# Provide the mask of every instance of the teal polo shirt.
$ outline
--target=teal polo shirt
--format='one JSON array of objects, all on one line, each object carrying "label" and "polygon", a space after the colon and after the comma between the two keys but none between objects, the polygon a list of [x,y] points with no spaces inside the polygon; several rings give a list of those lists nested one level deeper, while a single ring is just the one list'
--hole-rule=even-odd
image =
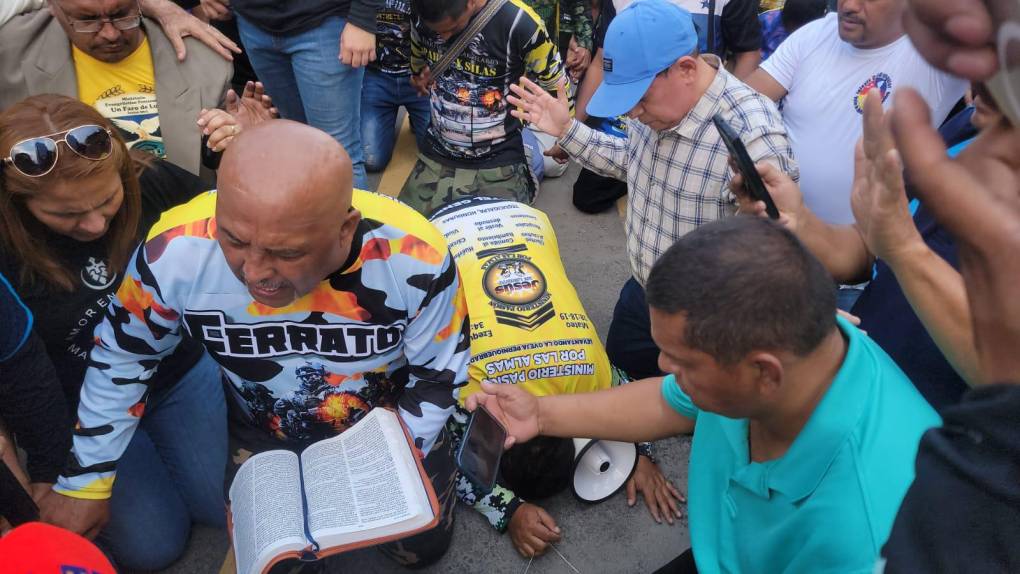
[{"label": "teal polo shirt", "polygon": [[846,357],[832,384],[789,450],[780,458],[762,463],[750,462],[748,446],[748,423],[698,409],[670,374],[662,384],[662,396],[677,412],[696,421],[689,469],[688,506],[692,546],[699,573],[754,572],[773,574],[788,572],[833,573],[872,572],[880,550],[890,532],[897,510],[914,476],[914,460],[922,433],[942,421],[892,360],[864,333],[840,317],[837,324],[848,344]]}]

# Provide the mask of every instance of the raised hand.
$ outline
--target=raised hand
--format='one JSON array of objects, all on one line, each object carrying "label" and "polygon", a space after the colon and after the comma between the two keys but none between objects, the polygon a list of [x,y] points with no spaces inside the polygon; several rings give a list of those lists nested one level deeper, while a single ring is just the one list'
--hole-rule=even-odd
[{"label": "raised hand", "polygon": [[513,116],[558,139],[565,133],[570,126],[571,120],[567,95],[566,81],[561,78],[557,90],[557,97],[554,97],[532,81],[522,76],[519,84],[510,85],[510,89],[513,94],[507,97],[507,101],[517,108],[510,111]]},{"label": "raised hand", "polygon": [[243,128],[249,128],[269,119],[279,118],[278,109],[273,106],[272,99],[265,91],[264,85],[260,82],[247,81],[240,98],[232,88],[226,95],[225,110],[233,116]]},{"label": "raised hand", "polygon": [[480,391],[468,397],[465,406],[471,412],[482,405],[505,426],[509,435],[503,447],[508,449],[518,442],[525,442],[540,434],[539,403],[538,399],[525,390],[512,385],[496,385],[482,382]]},{"label": "raised hand", "polygon": [[895,265],[894,260],[899,257],[908,257],[918,250],[927,250],[910,214],[902,172],[902,164],[896,149],[888,119],[883,111],[881,98],[872,91],[867,94],[864,107],[863,134],[855,149],[855,173],[851,198],[851,205],[858,227],[870,253]]},{"label": "raised hand", "polygon": [[921,96],[909,88],[900,88],[895,97],[892,126],[897,147],[916,187],[916,193],[936,218],[956,239],[971,314],[980,370],[985,382],[1020,382],[1020,317],[1020,298],[1015,290],[1020,283],[1020,187],[1020,130],[1002,122],[984,130],[955,160],[947,157],[944,143],[930,123],[930,111]]}]

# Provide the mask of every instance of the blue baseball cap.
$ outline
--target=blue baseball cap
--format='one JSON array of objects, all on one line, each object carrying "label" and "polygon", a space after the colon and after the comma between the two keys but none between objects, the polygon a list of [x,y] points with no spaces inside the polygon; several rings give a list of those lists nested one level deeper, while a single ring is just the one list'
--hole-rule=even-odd
[{"label": "blue baseball cap", "polygon": [[603,80],[588,104],[587,111],[589,115],[609,118],[627,113],[639,102],[657,75],[683,56],[691,54],[698,47],[698,36],[690,12],[667,0],[636,0],[620,11],[609,25],[603,45]]}]

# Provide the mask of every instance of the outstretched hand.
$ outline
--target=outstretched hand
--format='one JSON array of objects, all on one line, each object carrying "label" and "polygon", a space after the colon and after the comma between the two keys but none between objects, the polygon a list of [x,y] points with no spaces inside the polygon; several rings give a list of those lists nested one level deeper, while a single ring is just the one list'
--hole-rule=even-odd
[{"label": "outstretched hand", "polygon": [[881,97],[873,90],[867,93],[864,105],[863,133],[855,148],[855,172],[850,203],[856,220],[856,225],[870,252],[880,258],[892,262],[898,257],[908,257],[919,249],[925,250],[924,242],[912,220],[907,199],[899,154],[895,147],[889,119],[883,111]]},{"label": "outstretched hand", "polygon": [[280,117],[277,108],[273,106],[272,98],[265,91],[264,85],[260,82],[247,81],[240,98],[233,89],[229,90],[226,96],[225,107],[226,111],[236,118],[242,128],[250,128],[267,120]]},{"label": "outstretched hand", "polygon": [[932,126],[927,105],[917,92],[908,88],[901,88],[896,94],[892,126],[897,147],[916,187],[916,193],[941,224],[955,237],[970,307],[980,370],[986,382],[1020,382],[1020,330],[1020,297],[1016,297],[1016,286],[1020,284],[1020,179],[1020,130],[1002,122],[986,129],[955,159],[948,158],[944,143]]},{"label": "outstretched hand", "polygon": [[524,122],[530,123],[532,127],[559,139],[565,134],[572,121],[570,116],[566,80],[561,78],[557,88],[557,96],[554,97],[537,84],[527,78],[522,76],[519,84],[511,84],[510,89],[513,94],[507,97],[507,101],[517,109],[510,110],[512,115]]},{"label": "outstretched hand", "polygon": [[465,405],[468,411],[472,412],[480,406],[484,406],[508,430],[508,436],[503,447],[509,450],[514,444],[526,442],[541,433],[539,413],[539,401],[535,396],[524,390],[512,385],[496,385],[482,382],[480,391],[468,397]]},{"label": "outstretched hand", "polygon": [[183,38],[190,36],[205,44],[229,62],[233,60],[233,53],[241,53],[240,47],[227,37],[207,23],[194,16],[168,0],[139,0],[143,14],[156,19],[175,51],[179,61],[183,61],[186,57],[186,45]]}]

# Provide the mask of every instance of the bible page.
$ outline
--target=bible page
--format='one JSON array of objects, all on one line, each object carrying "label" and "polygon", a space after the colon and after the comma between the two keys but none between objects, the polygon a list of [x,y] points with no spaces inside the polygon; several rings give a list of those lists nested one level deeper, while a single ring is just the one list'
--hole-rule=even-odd
[{"label": "bible page", "polygon": [[245,462],[238,471],[231,485],[229,493],[233,525],[233,543],[238,574],[259,574],[277,555],[305,548],[309,544],[305,535],[303,506],[297,454],[287,451],[276,450],[255,455]]},{"label": "bible page", "polygon": [[396,413],[377,408],[339,437],[311,445],[302,455],[306,494],[309,502],[309,529],[313,537],[321,543],[338,545],[397,533],[427,524],[433,517],[429,499],[417,470],[416,463]]}]

